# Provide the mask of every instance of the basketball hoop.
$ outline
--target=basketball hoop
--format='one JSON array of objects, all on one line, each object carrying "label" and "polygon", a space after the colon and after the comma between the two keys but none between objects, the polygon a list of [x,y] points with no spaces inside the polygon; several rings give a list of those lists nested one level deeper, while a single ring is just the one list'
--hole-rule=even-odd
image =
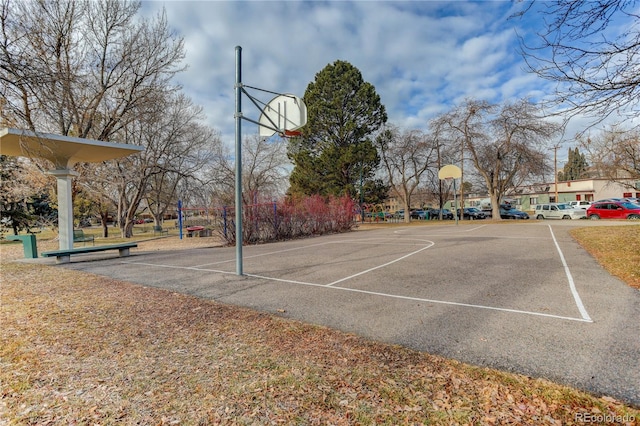
[{"label": "basketball hoop", "polygon": [[267,138],[277,133],[282,137],[290,138],[300,136],[301,132],[297,131],[307,123],[307,110],[304,101],[300,98],[291,94],[283,94],[275,97],[262,109],[258,124],[259,124],[259,136]]},{"label": "basketball hoop", "polygon": [[298,130],[289,130],[285,129],[283,132],[280,132],[280,136],[284,138],[292,138],[301,136],[302,132]]},{"label": "basketball hoop", "polygon": [[453,165],[444,165],[438,172],[438,176],[440,180],[444,180],[447,182],[453,181],[454,208],[453,206],[456,225],[458,225],[457,202],[457,196],[456,179],[462,179],[462,173],[461,169],[457,166]]}]

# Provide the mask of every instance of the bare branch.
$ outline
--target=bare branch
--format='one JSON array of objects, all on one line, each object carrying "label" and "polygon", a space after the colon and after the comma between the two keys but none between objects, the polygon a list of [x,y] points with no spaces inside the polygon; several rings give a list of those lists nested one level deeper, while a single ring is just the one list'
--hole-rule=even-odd
[{"label": "bare branch", "polygon": [[[593,117],[593,124],[600,123],[614,115],[636,119],[640,108],[640,22],[636,0],[608,0],[595,2],[583,0],[570,1],[556,0],[544,3],[544,8],[538,12],[544,19],[546,26],[538,35],[538,41],[528,45],[521,37],[521,52],[530,71],[557,84],[553,106],[560,112],[573,116],[580,114],[587,114]],[[528,16],[536,13],[532,3],[527,5],[522,14]]]}]

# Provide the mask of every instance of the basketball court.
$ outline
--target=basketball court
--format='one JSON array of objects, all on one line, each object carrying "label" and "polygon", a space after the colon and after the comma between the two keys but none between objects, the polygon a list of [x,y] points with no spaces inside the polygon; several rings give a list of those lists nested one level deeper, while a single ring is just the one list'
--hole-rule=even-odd
[{"label": "basketball court", "polygon": [[640,371],[636,368],[640,349],[640,293],[606,273],[567,233],[572,226],[596,226],[589,221],[532,221],[527,223],[493,224],[476,221],[469,223],[362,231],[300,240],[244,247],[244,276],[235,275],[235,250],[231,247],[133,253],[132,257],[83,262],[78,255],[67,267],[235,305],[243,306],[342,330],[380,341],[398,344],[471,363],[548,379],[640,404]]}]

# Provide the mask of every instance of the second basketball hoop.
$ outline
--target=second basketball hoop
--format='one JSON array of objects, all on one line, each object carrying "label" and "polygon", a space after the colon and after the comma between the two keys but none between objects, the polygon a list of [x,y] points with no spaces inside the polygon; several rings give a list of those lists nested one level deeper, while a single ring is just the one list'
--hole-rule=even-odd
[{"label": "second basketball hoop", "polygon": [[292,137],[300,135],[299,129],[305,125],[307,121],[307,111],[305,103],[300,97],[290,94],[283,94],[275,97],[265,106],[261,113],[259,120],[259,136],[268,138],[272,136],[276,133],[284,137]]}]

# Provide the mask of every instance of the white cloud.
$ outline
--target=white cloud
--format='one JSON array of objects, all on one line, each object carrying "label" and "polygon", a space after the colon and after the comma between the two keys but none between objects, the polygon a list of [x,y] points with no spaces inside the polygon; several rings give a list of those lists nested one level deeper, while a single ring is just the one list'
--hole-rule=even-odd
[{"label": "white cloud", "polygon": [[[302,96],[307,86],[326,65],[340,59],[348,61],[361,71],[365,80],[374,85],[386,107],[391,122],[402,126],[424,128],[429,118],[467,97],[483,98],[495,102],[526,96],[543,96],[544,84],[522,70],[523,64],[518,54],[514,26],[523,22],[506,19],[512,6],[509,2],[406,2],[384,1],[333,2],[255,1],[156,1],[143,3],[142,13],[147,16],[166,8],[169,25],[185,39],[189,69],[178,78],[186,93],[205,109],[209,125],[219,130],[228,144],[233,141],[234,110],[235,46],[242,46],[243,83],[277,92],[289,92]],[[243,100],[244,114],[257,120],[259,113],[248,101]],[[245,122],[242,129],[247,133],[257,133],[255,124]],[[273,95],[255,93],[267,102]]]}]

